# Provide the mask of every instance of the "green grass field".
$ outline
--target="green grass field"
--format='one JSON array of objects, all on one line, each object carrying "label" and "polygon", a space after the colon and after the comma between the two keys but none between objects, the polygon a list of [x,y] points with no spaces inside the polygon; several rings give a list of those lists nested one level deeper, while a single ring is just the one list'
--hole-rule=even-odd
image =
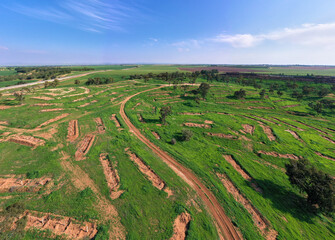
[{"label": "green grass field", "polygon": [[[156,155],[130,132],[120,116],[120,102],[128,96],[167,83],[156,80],[127,80],[129,75],[178,71],[178,66],[145,65],[127,70],[121,70],[127,66],[93,66],[98,70],[115,70],[81,77],[78,85],[74,84],[74,79],[62,81],[57,87],[37,88],[25,94],[25,100],[21,103],[12,99],[11,92],[1,92],[0,103],[0,178],[14,177],[26,180],[27,176],[48,177],[52,180],[38,191],[0,191],[0,239],[54,239],[53,231],[30,230],[10,230],[1,221],[3,215],[9,221],[14,221],[22,212],[5,210],[14,203],[22,203],[26,210],[72,218],[79,222],[95,222],[99,228],[95,239],[108,239],[108,234],[125,239],[168,239],[172,236],[174,221],[179,214],[186,211],[192,216],[185,239],[219,239],[216,226],[203,203],[192,188],[179,177]],[[335,162],[317,154],[335,158],[335,136],[334,111],[327,110],[322,114],[316,114],[308,105],[312,97],[298,101],[291,97],[291,92],[287,90],[281,98],[274,93],[263,99],[259,95],[259,89],[230,83],[211,82],[211,87],[205,100],[195,103],[193,91],[198,86],[190,86],[185,90],[177,86],[169,86],[139,94],[128,101],[125,110],[132,123],[151,141],[192,171],[212,191],[234,224],[246,239],[265,239],[245,206],[236,200],[222,183],[217,174],[225,174],[238,190],[258,211],[268,222],[268,226],[278,232],[277,239],[335,239],[334,213],[325,214],[311,209],[305,202],[305,196],[290,184],[284,169],[290,159],[263,154],[258,151],[293,155],[307,158],[319,169],[335,177]],[[120,179],[120,189],[124,191],[120,197],[113,200],[99,158],[100,153],[107,153],[111,165],[116,168]],[[126,152],[127,147],[134,153],[161,178],[174,194],[170,197],[163,191],[156,188],[131,160]],[[77,161],[75,155],[84,137],[89,134],[95,135],[94,143],[83,160]],[[32,136],[37,139],[44,140],[44,144],[35,148],[8,141],[12,137],[17,135]],[[231,155],[235,161],[254,181],[262,189],[262,193],[257,192],[250,183],[225,159],[223,155]],[[79,136],[73,143],[67,140],[69,120],[78,120]],[[114,82],[108,85],[86,86],[85,81],[92,77],[113,77]],[[159,110],[164,106],[172,106],[172,115],[167,117],[167,125],[161,125]],[[243,87],[247,93],[246,99],[237,100],[231,97],[235,91]],[[181,141],[182,129],[190,129],[194,133],[190,141]],[[100,117],[105,125],[105,132],[99,133],[94,119]],[[269,127],[275,139],[271,141],[261,126]],[[188,127],[185,123],[205,124],[210,128]],[[247,133],[242,124],[253,126],[253,134]],[[122,127],[117,127],[111,117],[114,113]],[[208,135],[208,133],[230,135],[230,138]],[[67,114],[57,121],[45,123],[63,114]],[[297,134],[298,140],[287,129]],[[56,239],[67,239],[65,234]],[[152,132],[158,133],[160,139],[156,138]],[[114,234],[117,228],[122,234]],[[170,144],[174,137],[176,144]],[[331,94],[325,98],[333,99]],[[198,79],[198,84],[205,79]],[[270,81],[263,86],[271,85]]]}]

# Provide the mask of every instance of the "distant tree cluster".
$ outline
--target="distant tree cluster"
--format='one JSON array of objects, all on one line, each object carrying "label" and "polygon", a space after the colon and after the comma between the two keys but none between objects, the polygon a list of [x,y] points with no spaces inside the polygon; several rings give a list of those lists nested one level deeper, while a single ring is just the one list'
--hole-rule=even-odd
[{"label": "distant tree cluster", "polygon": [[234,93],[234,97],[237,99],[242,99],[246,97],[246,91],[243,89],[238,90],[240,91],[235,91]]},{"label": "distant tree cluster", "polygon": [[87,85],[99,85],[113,83],[114,81],[115,80],[111,77],[97,77],[93,78],[88,78],[88,80],[84,83]]}]

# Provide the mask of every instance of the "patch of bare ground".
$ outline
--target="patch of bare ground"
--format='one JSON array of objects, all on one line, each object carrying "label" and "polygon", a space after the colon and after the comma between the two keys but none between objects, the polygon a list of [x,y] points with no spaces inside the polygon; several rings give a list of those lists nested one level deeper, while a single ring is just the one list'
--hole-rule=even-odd
[{"label": "patch of bare ground", "polygon": [[112,114],[112,117],[111,115],[110,120],[114,121],[117,128],[120,128],[121,127],[120,123],[117,118],[116,115],[117,114]]},{"label": "patch of bare ground", "polygon": [[324,155],[323,154],[319,152],[316,152],[314,153],[321,157],[325,158],[329,160],[335,161],[335,158]]},{"label": "patch of bare ground", "polygon": [[48,106],[56,106],[60,104],[58,103],[35,103],[37,104],[33,104],[33,106],[41,106],[39,107]]},{"label": "patch of bare ground", "polygon": [[31,136],[19,135],[19,134],[17,135],[12,135],[8,140],[8,141],[16,143],[27,146],[35,148],[38,146],[44,145],[45,143],[45,141],[41,139],[35,138]]},{"label": "patch of bare ground", "polygon": [[63,151],[60,153],[62,154],[61,163],[62,167],[66,170],[70,172],[72,182],[75,187],[82,191],[88,187],[92,189],[92,191],[96,194],[98,202],[96,206],[105,221],[110,221],[114,224],[111,224],[111,229],[109,233],[109,239],[125,239],[125,228],[121,225],[117,210],[116,209],[100,192],[97,186],[94,182],[85,171],[81,169],[78,165],[75,165],[70,161],[67,160],[71,157]]},{"label": "patch of bare ground", "polygon": [[56,147],[51,148],[51,151],[55,151],[64,147],[64,145],[60,143],[55,146]]},{"label": "patch of bare ground", "polygon": [[221,138],[232,139],[237,139],[237,137],[235,136],[230,134],[216,133],[207,132],[206,134],[210,136],[213,136]]},{"label": "patch of bare ground", "polygon": [[143,123],[145,123],[144,119],[143,118],[142,114],[138,113],[137,116],[138,116],[138,120]]},{"label": "patch of bare ground", "polygon": [[268,240],[275,240],[278,234],[275,230],[271,228],[269,221],[251,204],[249,200],[245,198],[229,179],[223,174],[219,173],[217,173],[218,178],[220,179],[222,183],[229,193],[233,196],[236,201],[243,205],[246,210],[248,211],[252,218],[254,222],[254,223],[260,231],[263,236]]},{"label": "patch of bare ground", "polygon": [[214,124],[214,122],[210,120],[205,120],[204,123],[207,124]]},{"label": "patch of bare ground", "polygon": [[149,181],[151,181],[152,185],[158,189],[161,190],[165,191],[168,195],[168,197],[173,194],[171,190],[167,187],[164,181],[148,166],[134,153],[128,150],[130,149],[125,149],[126,152],[129,156],[132,161],[137,165],[139,170],[145,175],[146,175]]},{"label": "patch of bare ground", "polygon": [[290,133],[293,137],[301,142],[303,142],[303,141],[296,132],[289,129],[285,130],[285,131]]},{"label": "patch of bare ground", "polygon": [[182,125],[189,127],[195,127],[209,129],[211,128],[211,126],[207,124],[192,123],[185,123]]},{"label": "patch of bare ground", "polygon": [[179,115],[204,115],[204,113],[196,113],[186,112],[182,112],[184,113],[179,113]]},{"label": "patch of bare ground", "polygon": [[49,124],[57,121],[66,117],[70,115],[69,113],[66,113],[62,114],[56,117],[45,122],[38,126],[38,128],[40,128]]},{"label": "patch of bare ground", "polygon": [[84,137],[84,138],[78,145],[78,146],[77,150],[75,154],[75,158],[78,162],[78,160],[82,160],[86,154],[87,154],[94,142],[95,136],[90,134],[89,134]]},{"label": "patch of bare ground", "polygon": [[293,120],[303,125],[313,129],[321,133],[328,135],[331,135],[329,133],[317,128],[310,125],[309,125],[297,120]]},{"label": "patch of bare ground", "polygon": [[320,136],[323,138],[334,144],[335,144],[335,141],[330,138],[325,136]]},{"label": "patch of bare ground", "polygon": [[68,133],[67,137],[68,141],[72,142],[76,140],[79,136],[79,133],[78,120],[71,120],[70,122],[69,120]]},{"label": "patch of bare ground", "polygon": [[263,193],[262,189],[254,182],[252,177],[242,169],[240,165],[235,161],[231,155],[223,155],[223,156],[227,162],[231,164],[236,171],[246,180],[247,180],[256,191],[260,193]]},{"label": "patch of bare ground", "polygon": [[177,217],[174,222],[174,226],[173,236],[169,239],[172,240],[182,240],[186,239],[186,235],[191,219],[191,215],[185,211],[178,216]]},{"label": "patch of bare ground", "polygon": [[40,190],[41,188],[52,180],[51,178],[46,177],[35,179],[23,179],[25,178],[10,176],[12,177],[4,178],[0,177],[0,192],[36,192]]},{"label": "patch of bare ground", "polygon": [[75,102],[82,101],[88,99],[85,97],[84,97],[77,99],[73,100],[73,102]]},{"label": "patch of bare ground", "polygon": [[56,125],[55,127],[53,127],[49,129],[46,131],[38,133],[34,133],[34,136],[40,137],[45,139],[48,140],[53,138],[54,134],[55,134],[59,131],[58,130]]},{"label": "patch of bare ground", "polygon": [[303,131],[305,130],[298,127],[284,121],[274,117],[270,117],[272,118],[287,125],[299,130],[299,131]]},{"label": "patch of bare ground", "polygon": [[31,99],[46,100],[47,101],[54,100],[54,98],[42,96],[38,96],[34,97],[31,97]]},{"label": "patch of bare ground", "polygon": [[99,117],[97,118],[94,119],[94,120],[96,123],[98,129],[98,133],[103,134],[101,133],[105,133],[105,126],[101,118]]},{"label": "patch of bare ground", "polygon": [[259,125],[261,126],[264,132],[267,136],[270,141],[275,141],[276,139],[276,138],[273,133],[271,128],[268,126],[264,125],[260,123]]},{"label": "patch of bare ground", "polygon": [[25,230],[37,229],[40,230],[49,230],[54,234],[58,236],[65,235],[71,239],[87,239],[85,238],[93,239],[98,232],[96,223],[86,222],[79,222],[74,219],[67,217],[52,214],[48,213],[44,213],[32,211],[27,211],[22,215],[14,222],[14,227],[18,221],[23,218],[26,218],[26,223]]},{"label": "patch of bare ground", "polygon": [[247,109],[274,109],[271,107],[257,106],[251,106],[247,107]]},{"label": "patch of bare ground", "polygon": [[161,139],[160,135],[156,132],[152,131],[152,133],[155,137],[156,139],[160,140]]},{"label": "patch of bare ground", "polygon": [[258,152],[258,153],[270,156],[284,158],[295,160],[299,160],[299,157],[293,154],[283,154],[272,151],[273,152],[266,152],[261,150],[259,151]]},{"label": "patch of bare ground", "polygon": [[243,130],[243,131],[252,135],[253,135],[255,128],[254,126],[247,124],[242,124]]},{"label": "patch of bare ground", "polygon": [[9,122],[7,121],[0,121],[0,125],[9,125]]},{"label": "patch of bare ground", "polygon": [[132,109],[133,110],[137,107],[141,105],[141,103],[137,103]]},{"label": "patch of bare ground", "polygon": [[288,108],[300,106],[300,104],[293,104],[295,105],[290,105],[282,106],[282,108]]},{"label": "patch of bare ground", "polygon": [[110,196],[112,200],[116,199],[124,192],[123,190],[119,190],[120,186],[120,178],[116,169],[110,162],[107,157],[107,154],[103,154],[100,154],[100,162],[103,168],[104,173],[108,186],[110,189]]},{"label": "patch of bare ground", "polygon": [[54,108],[52,109],[43,109],[39,111],[42,112],[51,112],[58,111],[62,111],[65,109],[61,108]]}]

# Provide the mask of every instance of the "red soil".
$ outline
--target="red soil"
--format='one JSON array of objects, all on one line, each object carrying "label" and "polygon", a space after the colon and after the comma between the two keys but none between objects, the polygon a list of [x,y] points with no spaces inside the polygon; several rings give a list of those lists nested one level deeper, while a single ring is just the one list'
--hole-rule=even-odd
[{"label": "red soil", "polygon": [[152,134],[156,137],[155,138],[159,140],[160,139],[161,139],[160,135],[157,133],[153,131],[152,130]]},{"label": "red soil", "polygon": [[188,228],[189,222],[191,221],[191,217],[189,213],[185,212],[184,212],[181,214],[175,219],[174,224],[174,231],[173,236],[169,239],[172,240],[184,240],[186,237],[186,232]]},{"label": "red soil", "polygon": [[37,146],[44,145],[45,141],[41,139],[35,138],[31,136],[19,135],[12,135],[8,140],[8,141],[17,143],[23,145],[31,147],[36,148]]},{"label": "red soil", "polygon": [[318,152],[316,152],[314,153],[321,157],[325,158],[329,160],[335,161],[335,158],[330,157],[322,154]]},{"label": "red soil", "polygon": [[132,109],[133,110],[137,107],[141,105],[141,103],[137,103]]},{"label": "red soil", "polygon": [[86,135],[83,140],[79,143],[77,150],[75,154],[75,157],[77,161],[80,160],[82,160],[84,156],[85,155],[87,154],[93,144],[95,137],[94,135]]},{"label": "red soil", "polygon": [[33,105],[34,106],[53,106],[58,105],[60,104],[52,103],[38,103]]},{"label": "red soil", "polygon": [[212,128],[210,127],[212,126],[205,124],[191,123],[184,123],[184,126],[191,127],[195,127],[208,129]]},{"label": "red soil", "polygon": [[231,155],[223,155],[223,156],[227,162],[231,164],[236,171],[239,172],[242,177],[246,180],[251,183],[252,186],[257,192],[262,193],[263,193],[262,189],[254,182],[253,181],[252,177],[247,174],[241,167],[237,162],[236,164],[236,162]]},{"label": "red soil", "polygon": [[262,70],[257,70],[246,68],[227,67],[225,66],[217,66],[215,67],[196,67],[182,68],[178,68],[182,71],[190,71],[192,72],[204,70],[213,70],[217,69],[220,72],[245,72],[249,73],[254,72],[266,72]]},{"label": "red soil", "polygon": [[0,105],[0,110],[5,110],[10,108],[13,106]]},{"label": "red soil", "polygon": [[248,211],[252,218],[255,224],[265,238],[265,239],[270,240],[275,240],[278,234],[273,228],[272,230],[270,224],[268,221],[250,202],[250,201],[245,198],[228,178],[223,174],[217,173],[217,175],[229,193],[233,196],[235,200],[244,206],[244,208]]},{"label": "red soil", "polygon": [[334,144],[335,144],[335,141],[325,136],[320,136],[323,138]]},{"label": "red soil", "polygon": [[242,125],[244,132],[248,133],[252,135],[253,135],[255,128],[254,126],[247,124],[242,124]]},{"label": "red soil", "polygon": [[95,118],[94,121],[95,121],[97,125],[98,131],[100,134],[105,133],[105,127],[103,122],[101,118],[99,117],[97,118]]},{"label": "red soil", "polygon": [[67,134],[68,141],[72,142],[76,140],[79,136],[78,120],[72,120],[69,122],[68,131],[68,136]]},{"label": "red soil", "polygon": [[290,133],[293,137],[301,142],[304,142],[302,140],[297,133],[289,129],[286,129],[288,130],[284,130]]},{"label": "red soil", "polygon": [[130,152],[127,148],[126,151],[132,161],[137,165],[139,169],[143,174],[147,176],[148,180],[152,182],[152,185],[160,190],[163,190],[168,193],[169,196],[171,194],[171,190],[169,190],[166,186],[165,182],[148,166],[134,153]]},{"label": "red soil", "polygon": [[210,136],[213,136],[221,138],[232,139],[237,139],[237,137],[233,135],[220,133],[213,133],[207,132],[206,134]]},{"label": "red soil", "polygon": [[51,181],[51,178],[49,178],[45,177],[36,179],[28,179],[18,178],[16,177],[12,176],[8,178],[0,178],[0,192],[35,192],[39,191],[42,187]]},{"label": "red soil", "polygon": [[48,112],[61,111],[65,109],[62,108],[56,108],[52,109],[45,109],[39,111],[41,112]]},{"label": "red soil", "polygon": [[114,121],[117,128],[121,127],[120,123],[117,118],[116,115],[117,114],[113,114],[110,118],[110,120],[113,120]]},{"label": "red soil", "polygon": [[273,134],[272,129],[268,126],[261,124],[260,125],[262,128],[264,132],[267,136],[270,141],[275,141],[276,139],[276,138]]},{"label": "red soil", "polygon": [[45,122],[41,124],[38,128],[45,126],[49,124],[57,121],[68,116],[69,115],[70,115],[69,113],[65,113],[63,114],[58,116]]},{"label": "red soil", "polygon": [[295,105],[290,105],[282,106],[282,108],[288,108],[300,106],[300,104],[293,104]]},{"label": "red soil", "polygon": [[10,123],[7,121],[0,121],[0,125],[8,125]]},{"label": "red soil", "polygon": [[271,156],[276,157],[285,158],[295,160],[299,160],[299,157],[293,154],[283,154],[272,151],[274,152],[272,152],[258,151],[258,153]]},{"label": "red soil", "polygon": [[54,100],[54,98],[49,97],[37,96],[35,97],[31,97],[31,99],[36,99],[49,101],[50,100]]},{"label": "red soil", "polygon": [[100,162],[103,168],[104,173],[108,186],[110,189],[110,196],[113,200],[117,198],[124,192],[123,190],[119,190],[120,184],[120,178],[116,169],[115,169],[107,158],[107,154],[100,154]]}]

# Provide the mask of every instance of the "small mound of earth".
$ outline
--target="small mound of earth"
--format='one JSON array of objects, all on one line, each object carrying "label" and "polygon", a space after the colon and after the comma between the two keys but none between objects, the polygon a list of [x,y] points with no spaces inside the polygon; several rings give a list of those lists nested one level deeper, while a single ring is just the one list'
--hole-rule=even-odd
[{"label": "small mound of earth", "polygon": [[285,131],[290,133],[293,137],[301,142],[304,142],[302,140],[297,133],[289,129],[285,130]]},{"label": "small mound of earth", "polygon": [[195,127],[208,129],[212,128],[210,127],[212,126],[205,124],[191,123],[184,123],[184,126],[191,127]]},{"label": "small mound of earth", "polygon": [[293,104],[295,105],[290,105],[282,106],[282,108],[288,108],[300,106],[300,104]]},{"label": "small mound of earth", "polygon": [[140,115],[138,112],[137,116],[138,114],[138,118],[140,122],[145,123],[145,122],[141,113]]},{"label": "small mound of earth", "polygon": [[114,121],[117,128],[121,127],[120,123],[117,118],[116,115],[117,114],[113,114],[110,118],[110,120]]},{"label": "small mound of earth", "polygon": [[299,160],[299,157],[293,154],[283,154],[272,151],[273,152],[258,151],[258,153],[270,156],[284,158],[295,160]]},{"label": "small mound of earth", "polygon": [[251,106],[247,107],[247,109],[274,109],[271,107],[257,106]]},{"label": "small mound of earth", "polygon": [[39,126],[39,128],[45,126],[49,124],[57,121],[66,117],[70,115],[69,113],[65,113],[63,114],[58,116],[43,123]]},{"label": "small mound of earth", "polygon": [[88,152],[93,144],[95,137],[96,136],[92,135],[88,134],[90,135],[86,135],[83,140],[79,143],[77,150],[75,154],[75,157],[77,161],[80,160],[84,159],[83,158]]},{"label": "small mound of earth", "polygon": [[51,181],[52,179],[47,177],[32,179],[27,179],[19,178],[12,176],[8,178],[0,178],[0,192],[35,192],[39,191],[42,187]]},{"label": "small mound of earth", "polygon": [[54,100],[54,98],[41,96],[37,96],[35,97],[31,97],[31,99],[46,100],[47,101]]},{"label": "small mound of earth", "polygon": [[183,212],[175,219],[173,227],[174,228],[173,232],[173,236],[169,239],[172,240],[182,240],[186,239],[186,234],[191,220],[191,216],[189,213],[185,212]]},{"label": "small mound of earth", "polygon": [[141,103],[137,103],[132,109],[133,110],[137,107],[141,105]]},{"label": "small mound of earth", "polygon": [[204,115],[204,113],[196,113],[186,112],[182,112],[184,113],[179,113],[179,115]]},{"label": "small mound of earth", "polygon": [[273,133],[271,128],[268,126],[261,124],[260,125],[262,128],[264,132],[267,136],[270,141],[275,141],[276,139],[276,138]]},{"label": "small mound of earth", "polygon": [[48,112],[61,111],[65,109],[62,108],[56,108],[52,109],[45,109],[39,111],[41,112]]},{"label": "small mound of earth", "polygon": [[160,139],[161,139],[160,135],[156,132],[152,131],[152,133],[155,137],[155,138],[159,140]]},{"label": "small mound of earth", "polygon": [[69,122],[68,131],[68,136],[67,134],[68,141],[72,142],[76,140],[79,136],[78,120],[72,120]]},{"label": "small mound of earth", "polygon": [[0,121],[0,125],[9,125],[8,121]]},{"label": "small mound of earth", "polygon": [[210,136],[213,136],[221,138],[232,139],[237,139],[237,137],[233,135],[220,133],[213,133],[207,132],[206,134]]},{"label": "small mound of earth", "polygon": [[58,105],[60,104],[52,103],[35,103],[37,104],[33,104],[33,106],[42,106],[40,107],[47,106],[53,106]]},{"label": "small mound of earth", "polygon": [[19,135],[12,135],[8,140],[8,141],[16,143],[27,146],[35,148],[38,146],[44,145],[45,143],[45,141],[41,139],[35,138],[31,136]]},{"label": "small mound of earth", "polygon": [[244,132],[248,133],[252,135],[253,135],[255,128],[254,126],[247,124],[242,124],[242,125]]},{"label": "small mound of earth", "polygon": [[0,106],[0,110],[5,110],[10,108],[13,106],[1,105]]},{"label": "small mound of earth", "polygon": [[[323,138],[334,144],[335,144],[335,141],[325,136],[320,136]],[[0,123],[1,125],[1,121]]]},{"label": "small mound of earth", "polygon": [[321,157],[325,158],[329,160],[335,161],[335,158],[330,157],[322,154],[320,152],[316,152],[314,153]]},{"label": "small mound of earth", "polygon": [[99,133],[101,134],[105,132],[105,126],[101,118],[99,117],[97,118],[95,118],[94,121],[96,122],[98,130]]}]

